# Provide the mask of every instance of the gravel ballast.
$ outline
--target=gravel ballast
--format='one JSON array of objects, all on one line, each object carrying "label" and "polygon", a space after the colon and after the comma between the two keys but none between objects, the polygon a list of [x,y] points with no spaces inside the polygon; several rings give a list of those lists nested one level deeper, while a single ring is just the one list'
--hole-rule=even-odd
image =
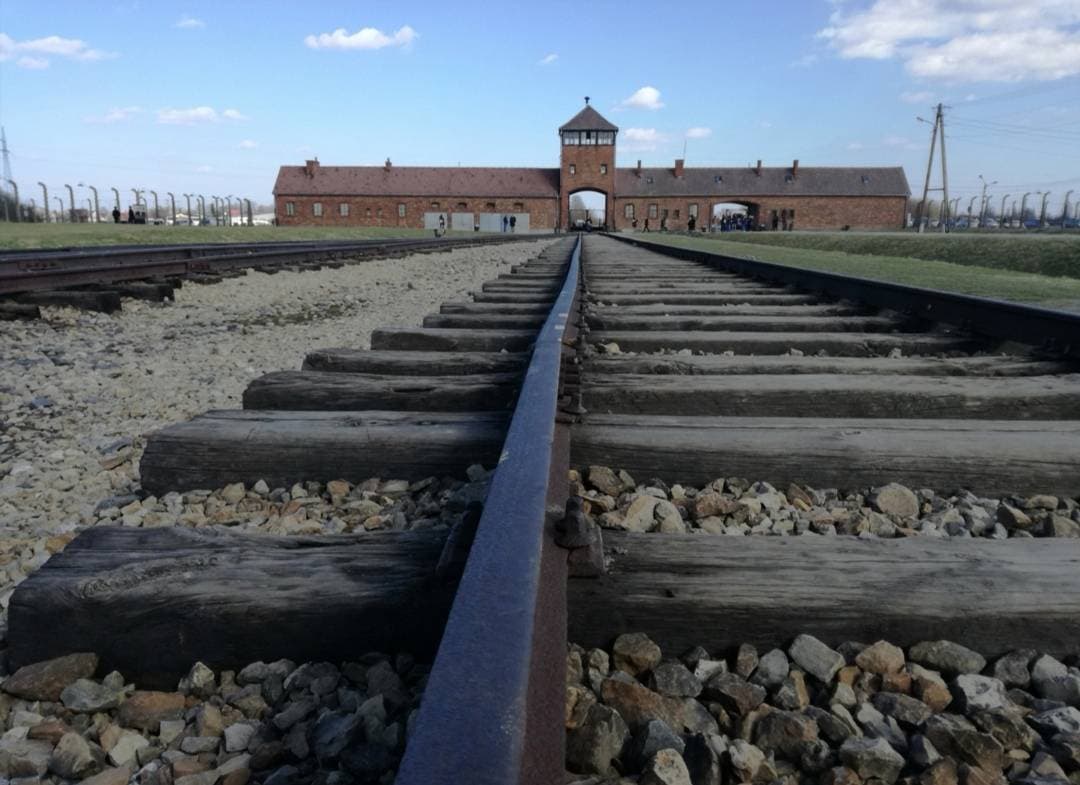
[{"label": "gravel ballast", "polygon": [[1010,782],[1025,785],[1068,785],[1080,782],[1080,671],[1075,662],[1028,650],[1011,652],[993,661],[952,641],[928,641],[903,649],[883,640],[872,644],[846,642],[834,648],[808,634],[799,635],[784,648],[761,652],[746,643],[733,652],[711,653],[700,647],[682,653],[666,652],[642,633],[621,634],[608,649],[587,649],[571,644],[567,660],[566,718],[568,782],[655,785],[722,785],[726,783],[766,783],[830,785],[985,785]]},{"label": "gravel ballast", "polygon": [[911,489],[896,483],[851,491],[818,489],[792,484],[782,491],[765,482],[753,482],[739,477],[719,478],[700,489],[654,478],[641,483],[624,471],[604,466],[591,466],[580,472],[571,471],[571,491],[582,499],[584,513],[603,528],[640,532],[693,533],[734,536],[845,535],[867,538],[935,537],[1006,539],[1034,537],[1080,537],[1080,501],[1047,494],[996,499],[979,497],[966,491],[943,493],[930,489]]},{"label": "gravel ballast", "polygon": [[0,715],[6,731],[0,739],[0,778],[27,783],[85,782],[89,785],[244,785],[249,782],[279,785],[392,783],[430,669],[403,652],[392,656],[374,651],[343,663],[254,662],[236,671],[215,671],[197,662],[172,692],[141,690],[116,671],[95,679],[99,659],[92,653],[75,654],[24,667],[0,683]]}]

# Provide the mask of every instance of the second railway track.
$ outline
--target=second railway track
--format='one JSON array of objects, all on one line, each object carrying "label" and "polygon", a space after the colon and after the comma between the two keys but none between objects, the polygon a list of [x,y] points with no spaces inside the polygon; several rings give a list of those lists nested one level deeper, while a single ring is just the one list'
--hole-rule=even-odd
[{"label": "second railway track", "polygon": [[[1034,536],[1080,530],[1080,378],[1076,364],[1080,318],[1050,312],[592,236],[557,240],[538,259],[483,287],[469,303],[448,303],[419,328],[389,328],[373,334],[371,350],[313,350],[300,371],[270,374],[248,387],[242,412],[213,412],[154,434],[142,461],[142,486],[155,494],[240,483],[287,487],[296,482],[462,475],[472,463],[496,467],[482,509],[471,503],[451,528],[295,539],[163,530],[90,530],[19,587],[11,602],[11,658],[15,666],[87,648],[126,674],[165,684],[197,659],[223,669],[257,659],[339,659],[376,648],[435,656],[396,783],[549,783],[562,781],[566,749],[568,640],[592,652],[625,633],[644,633],[671,654],[698,645],[719,653],[747,643],[770,650],[808,633],[829,643],[886,638],[902,646],[944,637],[994,656],[1029,647],[1064,656],[1080,656],[1080,538]],[[963,488],[997,505],[999,519],[977,529],[933,502]],[[656,696],[652,711],[638,697],[637,720],[662,716],[692,743],[718,721],[696,723]],[[100,613],[141,620],[150,634],[104,634],[90,621]]]}]

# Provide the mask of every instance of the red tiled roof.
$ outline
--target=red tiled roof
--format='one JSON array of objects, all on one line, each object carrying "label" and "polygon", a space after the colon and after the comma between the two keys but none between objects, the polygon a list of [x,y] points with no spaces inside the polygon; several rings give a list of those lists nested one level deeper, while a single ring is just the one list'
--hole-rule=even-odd
[{"label": "red tiled roof", "polygon": [[620,198],[634,198],[715,195],[756,196],[761,195],[820,196],[908,196],[910,191],[903,167],[818,167],[800,166],[796,177],[790,167],[763,167],[759,175],[753,167],[685,167],[683,177],[676,177],[673,168],[617,168],[616,173],[616,195]]},{"label": "red tiled roof", "polygon": [[330,195],[351,196],[496,197],[535,197],[558,198],[560,170],[556,168],[464,167],[358,166],[326,166],[321,164],[315,167],[313,176],[307,176],[304,166],[281,166],[273,192],[279,196]]}]

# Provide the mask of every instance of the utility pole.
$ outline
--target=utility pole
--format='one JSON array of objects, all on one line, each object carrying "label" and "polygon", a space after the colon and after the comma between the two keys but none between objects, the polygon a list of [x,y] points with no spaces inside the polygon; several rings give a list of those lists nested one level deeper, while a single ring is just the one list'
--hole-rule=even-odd
[{"label": "utility pole", "polygon": [[[923,194],[917,218],[917,230],[920,234],[924,231],[923,222],[924,214],[929,223],[928,197],[931,190],[939,190],[943,192],[941,230],[948,231],[949,213],[949,206],[947,168],[945,149],[944,118],[944,106],[940,102],[935,109],[935,116],[932,126],[931,141],[928,158]],[[942,187],[931,189],[930,184],[937,141],[940,135],[941,150],[940,154],[942,174]],[[930,123],[918,116],[919,121]]]},{"label": "utility pole", "polygon": [[[15,188],[15,220],[19,221],[19,213],[18,190],[14,183],[10,165],[9,152],[6,141],[6,133],[3,127],[0,127],[0,152],[2,152],[2,176],[4,184],[9,183]],[[8,211],[8,203],[6,199],[4,200],[5,219],[10,220],[7,215]]]},{"label": "utility pole", "polygon": [[980,204],[979,227],[981,228],[984,222],[988,203],[987,194],[987,189],[989,186],[997,184],[998,181],[987,182],[981,173],[978,177],[982,182],[982,192]]}]

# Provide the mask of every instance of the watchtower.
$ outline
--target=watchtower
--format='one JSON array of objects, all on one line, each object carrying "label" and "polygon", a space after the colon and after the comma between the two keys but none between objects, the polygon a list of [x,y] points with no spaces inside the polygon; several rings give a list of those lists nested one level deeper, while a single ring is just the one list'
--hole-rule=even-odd
[{"label": "watchtower", "polygon": [[570,195],[582,191],[596,191],[605,196],[605,224],[614,227],[615,165],[615,147],[618,128],[603,117],[590,106],[587,96],[585,107],[570,120],[559,128],[561,152],[560,159],[560,226],[572,228],[570,220]]}]

